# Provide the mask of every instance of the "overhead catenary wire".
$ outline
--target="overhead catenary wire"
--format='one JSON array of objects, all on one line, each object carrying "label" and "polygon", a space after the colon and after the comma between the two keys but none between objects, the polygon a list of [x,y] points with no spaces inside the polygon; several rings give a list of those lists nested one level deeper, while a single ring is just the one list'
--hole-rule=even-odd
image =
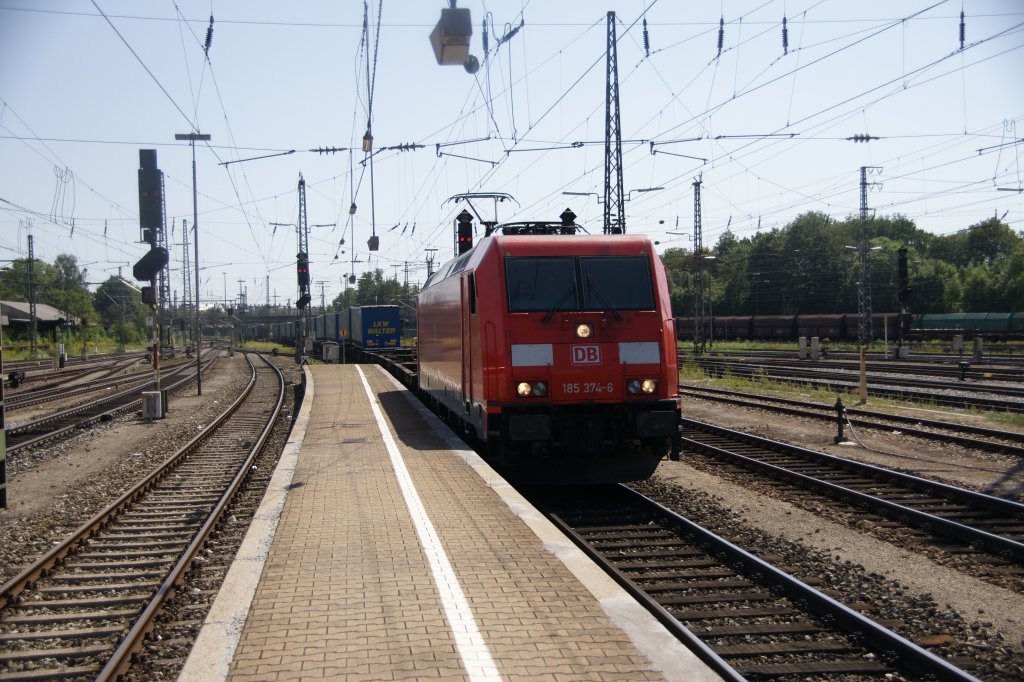
[{"label": "overhead catenary wire", "polygon": [[[422,206],[429,202],[431,196],[430,192],[435,192],[440,191],[446,186],[445,183],[458,183],[457,177],[464,173],[468,176],[472,176],[476,174],[472,171],[466,171],[466,166],[473,166],[472,162],[462,163],[454,159],[438,159],[432,162],[432,168],[444,168],[447,172],[435,174],[432,177],[426,173],[422,173],[417,162],[417,170],[413,177],[405,188],[402,196],[399,200],[395,202],[398,206],[391,210],[411,220],[412,216],[407,215],[411,212],[414,215],[419,214],[423,213],[415,208],[417,205]],[[729,143],[719,148],[728,151],[724,152],[717,152],[714,162],[716,168],[722,173],[742,179],[748,171],[744,166],[749,163],[753,165],[755,171],[759,170],[763,171],[766,170],[764,166],[757,167],[758,162],[772,152],[764,151],[769,149],[768,143],[770,142],[766,137],[757,144],[755,144],[734,155],[731,152],[740,146]],[[240,184],[237,191],[236,200],[238,204],[238,210],[245,211],[250,217],[254,215],[256,210],[265,210],[265,205],[259,203],[260,199],[252,197],[250,193],[247,197],[244,185],[241,182],[241,177],[239,174],[238,179]],[[521,73],[517,63],[515,70],[515,82],[519,84],[511,90],[507,90],[503,95],[497,95],[497,97],[509,97],[510,93],[514,93],[515,98],[520,101],[515,104],[519,109],[519,115],[521,116],[522,108],[518,105],[523,101],[524,95],[537,96],[533,88],[527,88],[522,85],[527,74]],[[576,120],[567,120],[566,128],[575,125],[583,125],[588,120],[588,115],[586,111],[587,105],[596,98],[593,93],[576,91],[575,100],[577,104],[583,104],[583,107],[575,107],[579,112],[578,124]],[[503,182],[507,182],[509,177],[514,173],[519,173],[524,164],[518,162],[514,163],[510,163],[506,160],[496,174],[490,177]],[[770,25],[766,22],[761,21],[744,19],[744,23],[748,23],[748,29],[744,34],[750,34],[749,26],[760,25],[762,24],[768,27],[773,32],[778,30],[778,14],[776,14],[774,22]],[[776,180],[781,180],[783,185],[788,184],[794,186],[800,191],[813,186],[800,183],[787,183],[785,177],[769,172],[767,177]],[[482,112],[485,105],[482,97],[477,96],[466,108],[467,111],[477,110]],[[666,85],[667,90],[675,92],[679,92],[679,85],[677,80],[685,80],[674,74],[666,81],[672,85]],[[554,160],[561,156],[557,154],[548,156],[541,162],[539,159],[537,164],[530,163],[529,167],[535,169],[539,168],[546,164],[550,164]],[[524,148],[529,144],[523,141],[531,137],[529,134],[522,134],[516,133],[517,142],[521,142],[515,147],[518,151]],[[665,126],[658,122],[648,128],[643,130],[643,138],[649,136],[652,131],[661,131]],[[748,50],[744,47],[744,61],[748,69],[752,61],[751,55],[756,53],[756,50]],[[717,126],[712,132],[720,134],[730,132],[720,127],[722,123],[718,123],[718,114],[715,112],[713,122]],[[648,25],[652,28],[663,25],[656,21],[656,17],[644,17],[640,22],[648,22]],[[724,46],[726,49],[723,53],[728,51],[728,48],[732,48],[735,41],[736,33],[733,29],[733,26],[730,26],[729,34],[730,38],[729,45]],[[458,121],[453,118],[451,127],[445,129],[457,131],[461,128],[464,121]],[[776,144],[773,148],[776,152],[786,153],[790,147],[789,144],[781,145]],[[633,150],[633,156],[628,160],[637,163],[643,163],[637,159],[639,158],[636,152],[647,153],[646,149],[641,150]],[[657,111],[660,115],[664,108],[660,103],[666,100],[662,99],[658,104],[652,104],[650,110]],[[386,221],[386,225],[390,225],[398,218],[382,214],[382,221]],[[750,211],[749,204],[745,204],[743,199],[736,203],[744,206],[746,212],[754,213],[755,215],[760,213],[760,211]],[[773,45],[777,55],[778,49],[778,35],[776,32],[772,37]],[[648,203],[661,201],[661,197],[645,197],[643,202]],[[948,29],[955,21],[950,21],[947,15],[947,24],[946,41],[950,40]],[[482,144],[477,148],[481,151],[485,151],[489,148],[494,149],[493,145]],[[474,122],[471,121],[463,129],[472,133]],[[565,138],[569,140],[582,138],[586,139],[587,136],[581,136],[577,134]],[[378,164],[383,164],[387,158],[385,154],[376,159]],[[819,131],[814,135],[806,136],[811,139],[820,138],[823,134]],[[816,189],[812,189],[807,193],[813,202],[813,199]],[[670,116],[665,116],[663,120],[669,123],[674,122]],[[475,154],[471,150],[468,156],[486,156],[486,154]],[[657,51],[651,49],[651,61],[653,61]],[[807,39],[803,43],[816,41],[811,40],[811,35],[807,33]],[[422,228],[416,232],[418,236],[420,233],[426,234],[426,230]],[[202,33],[199,33],[199,46],[202,47]],[[814,120],[815,123],[824,118],[829,116],[827,114]],[[743,155],[751,152],[753,155],[740,160]],[[507,67],[503,62],[500,69],[504,72]],[[543,123],[541,128],[536,128],[534,132],[541,131],[545,127]],[[846,135],[860,128],[844,131]],[[840,108],[834,111],[840,112],[851,104]],[[657,48],[661,49],[661,40],[659,37]],[[479,92],[479,86],[472,84],[472,87]],[[537,137],[558,137],[547,135],[537,135]],[[747,35],[743,35],[743,43],[746,44]],[[441,183],[435,183],[435,178],[441,178]],[[900,195],[895,198],[900,199],[910,195]],[[223,158],[230,158],[230,154],[225,155],[222,151]],[[341,205],[338,210],[344,210],[347,206]],[[969,133],[973,135],[977,134],[977,130],[973,130]],[[409,201],[408,197],[415,197],[415,201]],[[635,41],[637,36],[631,34],[631,38]],[[574,159],[583,157],[582,154],[573,157]],[[111,225],[113,226],[119,224],[112,220]],[[676,199],[680,194],[677,192],[673,195]],[[908,57],[914,52],[908,50]],[[826,100],[821,104],[826,104],[831,103]],[[651,163],[650,168],[654,169],[656,167]],[[794,45],[796,42],[796,36],[790,36],[794,38]],[[860,25],[850,24],[856,26],[859,31]],[[690,94],[688,93],[682,97],[684,99]],[[642,166],[646,172],[648,166]],[[753,201],[753,197],[744,201]],[[551,97],[544,97],[550,102]],[[434,221],[427,221],[426,226]],[[936,18],[934,16],[927,19],[932,20]],[[259,230],[258,222],[255,229]],[[361,229],[362,219],[359,220]],[[813,207],[813,203],[806,204]],[[887,93],[878,93],[883,96]],[[543,205],[543,198],[540,204],[537,205]],[[794,12],[796,8],[790,7]],[[463,135],[466,137],[471,137],[471,135]],[[949,15],[950,11],[943,14]],[[386,27],[390,24],[382,24]],[[792,77],[796,79],[796,73]],[[452,112],[456,107],[452,106]],[[354,179],[350,174],[350,180]],[[716,186],[712,182],[711,187]],[[711,104],[716,103],[713,99]],[[716,135],[713,137],[720,137],[720,135]],[[431,190],[432,187],[439,188]],[[789,26],[789,28],[794,28],[794,26]],[[576,52],[581,52],[578,48]],[[968,56],[967,61],[971,61]],[[912,85],[912,81],[907,82]],[[500,116],[498,120],[503,120]],[[991,170],[988,175],[992,175]],[[896,66],[898,69],[898,60]],[[837,138],[842,135],[836,135]],[[837,188],[842,186],[838,184]],[[740,159],[739,163],[735,162]],[[898,57],[898,53],[894,53]],[[583,168],[580,170],[587,170]]]}]

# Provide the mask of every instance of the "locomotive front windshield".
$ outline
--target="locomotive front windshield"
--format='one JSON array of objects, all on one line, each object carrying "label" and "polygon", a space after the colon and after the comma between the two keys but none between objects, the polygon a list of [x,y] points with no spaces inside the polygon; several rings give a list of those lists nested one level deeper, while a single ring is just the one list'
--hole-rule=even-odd
[{"label": "locomotive front windshield", "polygon": [[600,310],[653,310],[654,302],[650,269],[646,256],[603,256],[597,257],[507,257],[505,263],[509,312],[595,311]]}]

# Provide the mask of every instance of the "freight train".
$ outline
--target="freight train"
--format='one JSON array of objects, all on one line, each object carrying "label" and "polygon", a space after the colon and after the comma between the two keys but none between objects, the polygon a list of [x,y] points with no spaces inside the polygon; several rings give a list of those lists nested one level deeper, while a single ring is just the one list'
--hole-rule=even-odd
[{"label": "freight train", "polygon": [[[720,340],[770,340],[791,341],[803,337],[817,337],[834,341],[856,341],[858,337],[858,313],[841,314],[717,316],[708,319],[704,337]],[[873,338],[895,340],[901,335],[899,325],[903,322],[902,336],[907,339],[949,338],[956,334],[982,335],[991,340],[1024,338],[1024,312],[1018,313],[968,313],[905,315],[901,319],[897,313],[877,313],[872,315]],[[680,341],[694,337],[694,317],[678,317],[676,323]]]},{"label": "freight train", "polygon": [[312,318],[312,337],[317,342],[332,341],[340,343],[347,341],[360,348],[377,350],[398,348],[401,344],[401,322],[397,305],[368,305],[350,307],[344,311],[326,313]]},{"label": "freight train", "polygon": [[[370,350],[393,349],[400,347],[402,330],[398,307],[394,305],[368,305],[366,306],[353,306],[343,311],[326,313],[313,317],[311,321],[310,337],[316,351],[315,355],[319,356],[319,347],[326,341],[341,343],[348,343],[360,349]],[[277,343],[294,345],[299,335],[301,320],[271,323],[270,328],[271,340]]]},{"label": "freight train", "polygon": [[476,244],[429,276],[418,297],[418,391],[427,403],[470,440],[492,464],[510,478],[545,483],[599,483],[648,478],[665,454],[677,459],[681,443],[675,324],[672,317],[666,273],[650,239],[644,236],[575,234],[575,225],[563,223],[521,223],[498,225]]}]

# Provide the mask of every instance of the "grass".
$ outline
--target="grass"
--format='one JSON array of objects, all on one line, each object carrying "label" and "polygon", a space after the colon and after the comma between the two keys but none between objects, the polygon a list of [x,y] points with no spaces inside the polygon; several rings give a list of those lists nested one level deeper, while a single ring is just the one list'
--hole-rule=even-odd
[{"label": "grass", "polygon": [[279,354],[294,354],[294,347],[287,347],[267,341],[246,341],[236,347],[254,351],[267,352],[272,352],[275,348]]},{"label": "grass", "polygon": [[[10,343],[5,341],[3,349],[3,357],[5,361],[32,359],[30,344],[22,342]],[[90,358],[97,352],[101,354],[115,354],[119,352],[119,342],[115,340],[100,339],[86,342],[86,348]],[[57,358],[58,343],[47,342],[37,344],[36,359]],[[80,356],[82,349],[81,341],[70,341],[65,344],[65,351],[69,358]],[[145,350],[149,347],[148,343],[127,343],[124,349],[128,352]]]}]

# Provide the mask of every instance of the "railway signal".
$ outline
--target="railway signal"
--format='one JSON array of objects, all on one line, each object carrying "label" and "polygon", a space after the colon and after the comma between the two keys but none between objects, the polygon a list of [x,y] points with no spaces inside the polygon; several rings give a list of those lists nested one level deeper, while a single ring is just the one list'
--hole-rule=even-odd
[{"label": "railway signal", "polygon": [[162,177],[162,172],[154,167],[143,167],[138,170],[139,201],[140,226],[143,231],[143,241],[153,243],[157,231],[161,229],[163,224]]},{"label": "railway signal", "polygon": [[309,268],[308,255],[304,252],[299,252],[297,255],[297,271],[298,285],[301,287],[308,287],[310,283]]},{"label": "railway signal", "polygon": [[456,255],[460,255],[473,248],[473,236],[472,215],[464,209],[457,217],[457,244]]},{"label": "railway signal", "polygon": [[165,267],[169,261],[169,255],[167,250],[160,246],[152,246],[150,250],[133,266],[133,275],[137,280],[146,281],[150,281],[154,279],[161,269]]}]

